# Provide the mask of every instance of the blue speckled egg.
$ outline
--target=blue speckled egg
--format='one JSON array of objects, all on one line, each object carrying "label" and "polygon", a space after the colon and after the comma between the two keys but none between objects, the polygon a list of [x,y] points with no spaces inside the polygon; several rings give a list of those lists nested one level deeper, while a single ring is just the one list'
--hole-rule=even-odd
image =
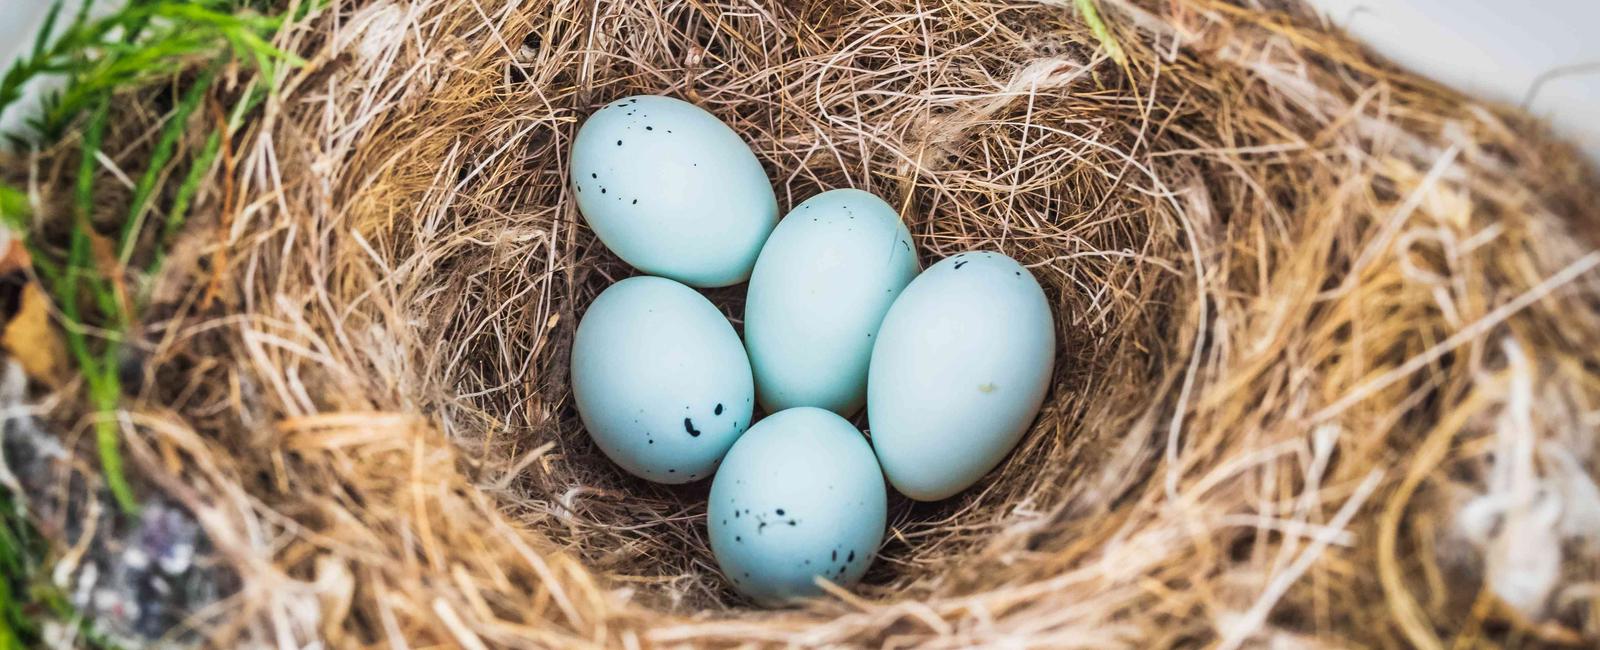
[{"label": "blue speckled egg", "polygon": [[1054,364],[1055,338],[1053,319],[1045,296],[1032,274],[1007,256],[991,252],[967,252],[939,261],[911,282],[885,316],[871,357],[867,405],[873,444],[886,477],[896,489],[915,500],[940,500],[969,487],[1001,461],[1032,423],[1047,392]]},{"label": "blue speckled egg", "polygon": [[716,117],[690,103],[668,97],[641,95],[612,102],[592,115],[582,126],[572,147],[570,171],[578,206],[588,225],[608,248],[638,270],[699,287],[722,287],[745,281],[749,276],[761,247],[777,221],[777,203],[768,177],[747,144]]},{"label": "blue speckled egg", "polygon": [[772,412],[799,406],[816,406],[850,417],[864,405],[868,364],[877,330],[890,305],[919,269],[909,233],[894,209],[876,196],[860,190],[842,189],[825,192],[799,204],[781,221],[761,251],[748,287],[744,328],[760,405]]},{"label": "blue speckled egg", "polygon": [[887,508],[885,481],[867,441],[848,421],[827,410],[801,406],[766,417],[738,440],[717,472],[708,499],[708,524],[711,546],[720,567],[738,591],[762,604],[775,605],[823,593],[813,579],[818,576],[847,587],[859,580],[871,564],[885,532]]},{"label": "blue speckled egg", "polygon": [[751,370],[740,340],[728,320],[703,296],[683,284],[663,278],[641,276],[625,279],[610,286],[593,301],[579,324],[572,346],[572,387],[578,412],[595,443],[612,460],[631,474],[660,483],[685,483],[710,476],[725,453],[750,423],[754,405]]}]

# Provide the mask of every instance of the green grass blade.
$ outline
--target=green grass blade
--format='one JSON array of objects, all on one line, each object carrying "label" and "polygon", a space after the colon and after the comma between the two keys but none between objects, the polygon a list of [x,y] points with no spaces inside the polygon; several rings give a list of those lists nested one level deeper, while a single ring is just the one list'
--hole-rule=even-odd
[{"label": "green grass blade", "polygon": [[22,191],[9,186],[0,185],[0,221],[17,233],[24,233],[31,229],[30,219],[31,211],[26,193]]},{"label": "green grass blade", "polygon": [[123,511],[130,514],[137,511],[138,505],[124,474],[116,423],[110,419],[115,412],[120,392],[116,364],[98,363],[89,351],[77,305],[79,278],[86,279],[99,305],[119,325],[125,324],[117,298],[98,275],[92,257],[90,232],[93,203],[93,183],[96,160],[109,112],[109,96],[102,95],[85,130],[82,153],[75,191],[76,220],[71,237],[67,279],[60,293],[63,313],[69,318],[68,339],[89,387],[94,406],[98,412],[95,428],[103,474],[108,488]]},{"label": "green grass blade", "polygon": [[56,0],[52,5],[45,18],[35,38],[34,44],[30,50],[30,58],[41,58],[46,50],[50,36],[53,32],[63,6],[62,0]]},{"label": "green grass blade", "polygon": [[1126,55],[1100,16],[1095,0],[1075,0],[1076,5],[1093,34],[1110,57],[1119,65],[1126,65]]},{"label": "green grass blade", "polygon": [[156,245],[156,253],[149,272],[154,273],[164,261],[166,248],[185,223],[188,208],[219,153],[222,135],[220,129],[213,129],[200,154],[194,161],[176,194],[161,236]]},{"label": "green grass blade", "polygon": [[118,240],[120,249],[118,257],[120,263],[126,265],[131,257],[141,229],[148,213],[146,208],[162,171],[172,157],[175,145],[186,129],[189,118],[204,97],[214,78],[216,67],[206,70],[196,79],[175,108],[163,130],[145,172],[136,186],[128,217],[124,222]]},{"label": "green grass blade", "polygon": [[22,608],[22,603],[16,598],[15,587],[24,585],[32,570],[30,559],[34,555],[28,547],[28,533],[27,524],[4,488],[0,488],[0,526],[0,649],[23,648],[27,646],[26,641],[37,639],[37,630]]}]

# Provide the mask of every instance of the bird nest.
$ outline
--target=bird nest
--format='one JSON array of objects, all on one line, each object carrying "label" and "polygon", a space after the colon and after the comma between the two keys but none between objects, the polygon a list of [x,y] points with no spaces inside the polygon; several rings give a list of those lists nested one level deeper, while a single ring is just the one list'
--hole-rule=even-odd
[{"label": "bird nest", "polygon": [[[168,634],[238,642],[524,647],[782,645],[1134,647],[1287,643],[1436,647],[1455,642],[1593,643],[1600,638],[1600,442],[1599,183],[1577,155],[1528,118],[1393,70],[1291,2],[1116,0],[1089,2],[559,1],[379,0],[335,3],[283,34],[278,45],[303,57],[223,152],[155,292],[155,316],[144,325],[149,380],[120,414],[132,478],[190,512],[227,587]],[[663,487],[624,475],[590,442],[573,407],[567,361],[574,328],[593,296],[633,271],[603,247],[577,213],[566,164],[578,124],[608,101],[638,93],[672,95],[706,108],[744,137],[770,175],[782,211],[825,189],[872,190],[900,210],[924,264],[964,250],[1000,250],[1033,270],[1057,315],[1055,378],[1039,418],[1008,459],[970,490],[936,504],[891,497],[887,540],[862,584],[795,607],[768,611],[742,600],[717,570],[704,530],[707,482]],[[705,292],[738,326],[743,289]],[[113,115],[132,134],[148,116],[132,108]]]}]

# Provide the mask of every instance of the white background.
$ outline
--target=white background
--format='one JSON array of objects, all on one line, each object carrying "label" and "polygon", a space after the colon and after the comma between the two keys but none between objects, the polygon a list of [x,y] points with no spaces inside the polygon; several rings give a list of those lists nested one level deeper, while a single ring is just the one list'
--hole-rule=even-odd
[{"label": "white background", "polygon": [[[1564,136],[1577,142],[1595,162],[1600,163],[1600,0],[1311,0],[1334,24],[1341,25],[1380,54],[1409,69],[1486,99],[1516,105],[1550,121]],[[1535,83],[1544,74],[1547,79],[1535,89]]]}]

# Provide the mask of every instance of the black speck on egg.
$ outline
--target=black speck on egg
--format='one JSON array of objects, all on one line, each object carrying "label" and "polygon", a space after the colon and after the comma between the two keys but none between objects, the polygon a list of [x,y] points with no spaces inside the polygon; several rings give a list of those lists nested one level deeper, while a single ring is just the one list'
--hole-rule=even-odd
[{"label": "black speck on egg", "polygon": [[677,471],[674,469],[670,469],[669,468],[668,473],[674,473]]},{"label": "black speck on egg", "polygon": [[623,141],[619,139],[616,143],[618,147],[619,146],[622,146],[623,142]]},{"label": "black speck on egg", "polygon": [[831,560],[836,561],[837,561],[837,551],[836,549],[831,552]]},{"label": "black speck on egg", "polygon": [[649,126],[647,126],[644,128],[648,131],[653,131],[653,127]]},{"label": "black speck on egg", "polygon": [[638,204],[638,199],[633,199],[632,202],[632,204]]},{"label": "black speck on egg", "polygon": [[684,418],[684,426],[687,433],[694,437],[697,437],[702,433],[695,428],[692,422],[692,418]]},{"label": "black speck on egg", "polygon": [[601,191],[600,189],[601,194],[606,194],[607,192],[606,188],[602,187],[601,186]]},{"label": "black speck on egg", "polygon": [[791,526],[797,526],[797,521],[793,519],[789,519],[787,523]]},{"label": "black speck on egg", "polygon": [[776,514],[782,517],[785,513],[784,509],[780,508],[776,509]]},{"label": "black speck on egg", "polygon": [[736,542],[742,542],[742,536],[736,536]]},{"label": "black speck on egg", "polygon": [[852,549],[852,551],[850,551],[847,557],[847,562],[853,562],[855,558],[855,553]]},{"label": "black speck on egg", "polygon": [[724,409],[723,404],[717,403],[714,409],[714,415],[721,415]]}]

